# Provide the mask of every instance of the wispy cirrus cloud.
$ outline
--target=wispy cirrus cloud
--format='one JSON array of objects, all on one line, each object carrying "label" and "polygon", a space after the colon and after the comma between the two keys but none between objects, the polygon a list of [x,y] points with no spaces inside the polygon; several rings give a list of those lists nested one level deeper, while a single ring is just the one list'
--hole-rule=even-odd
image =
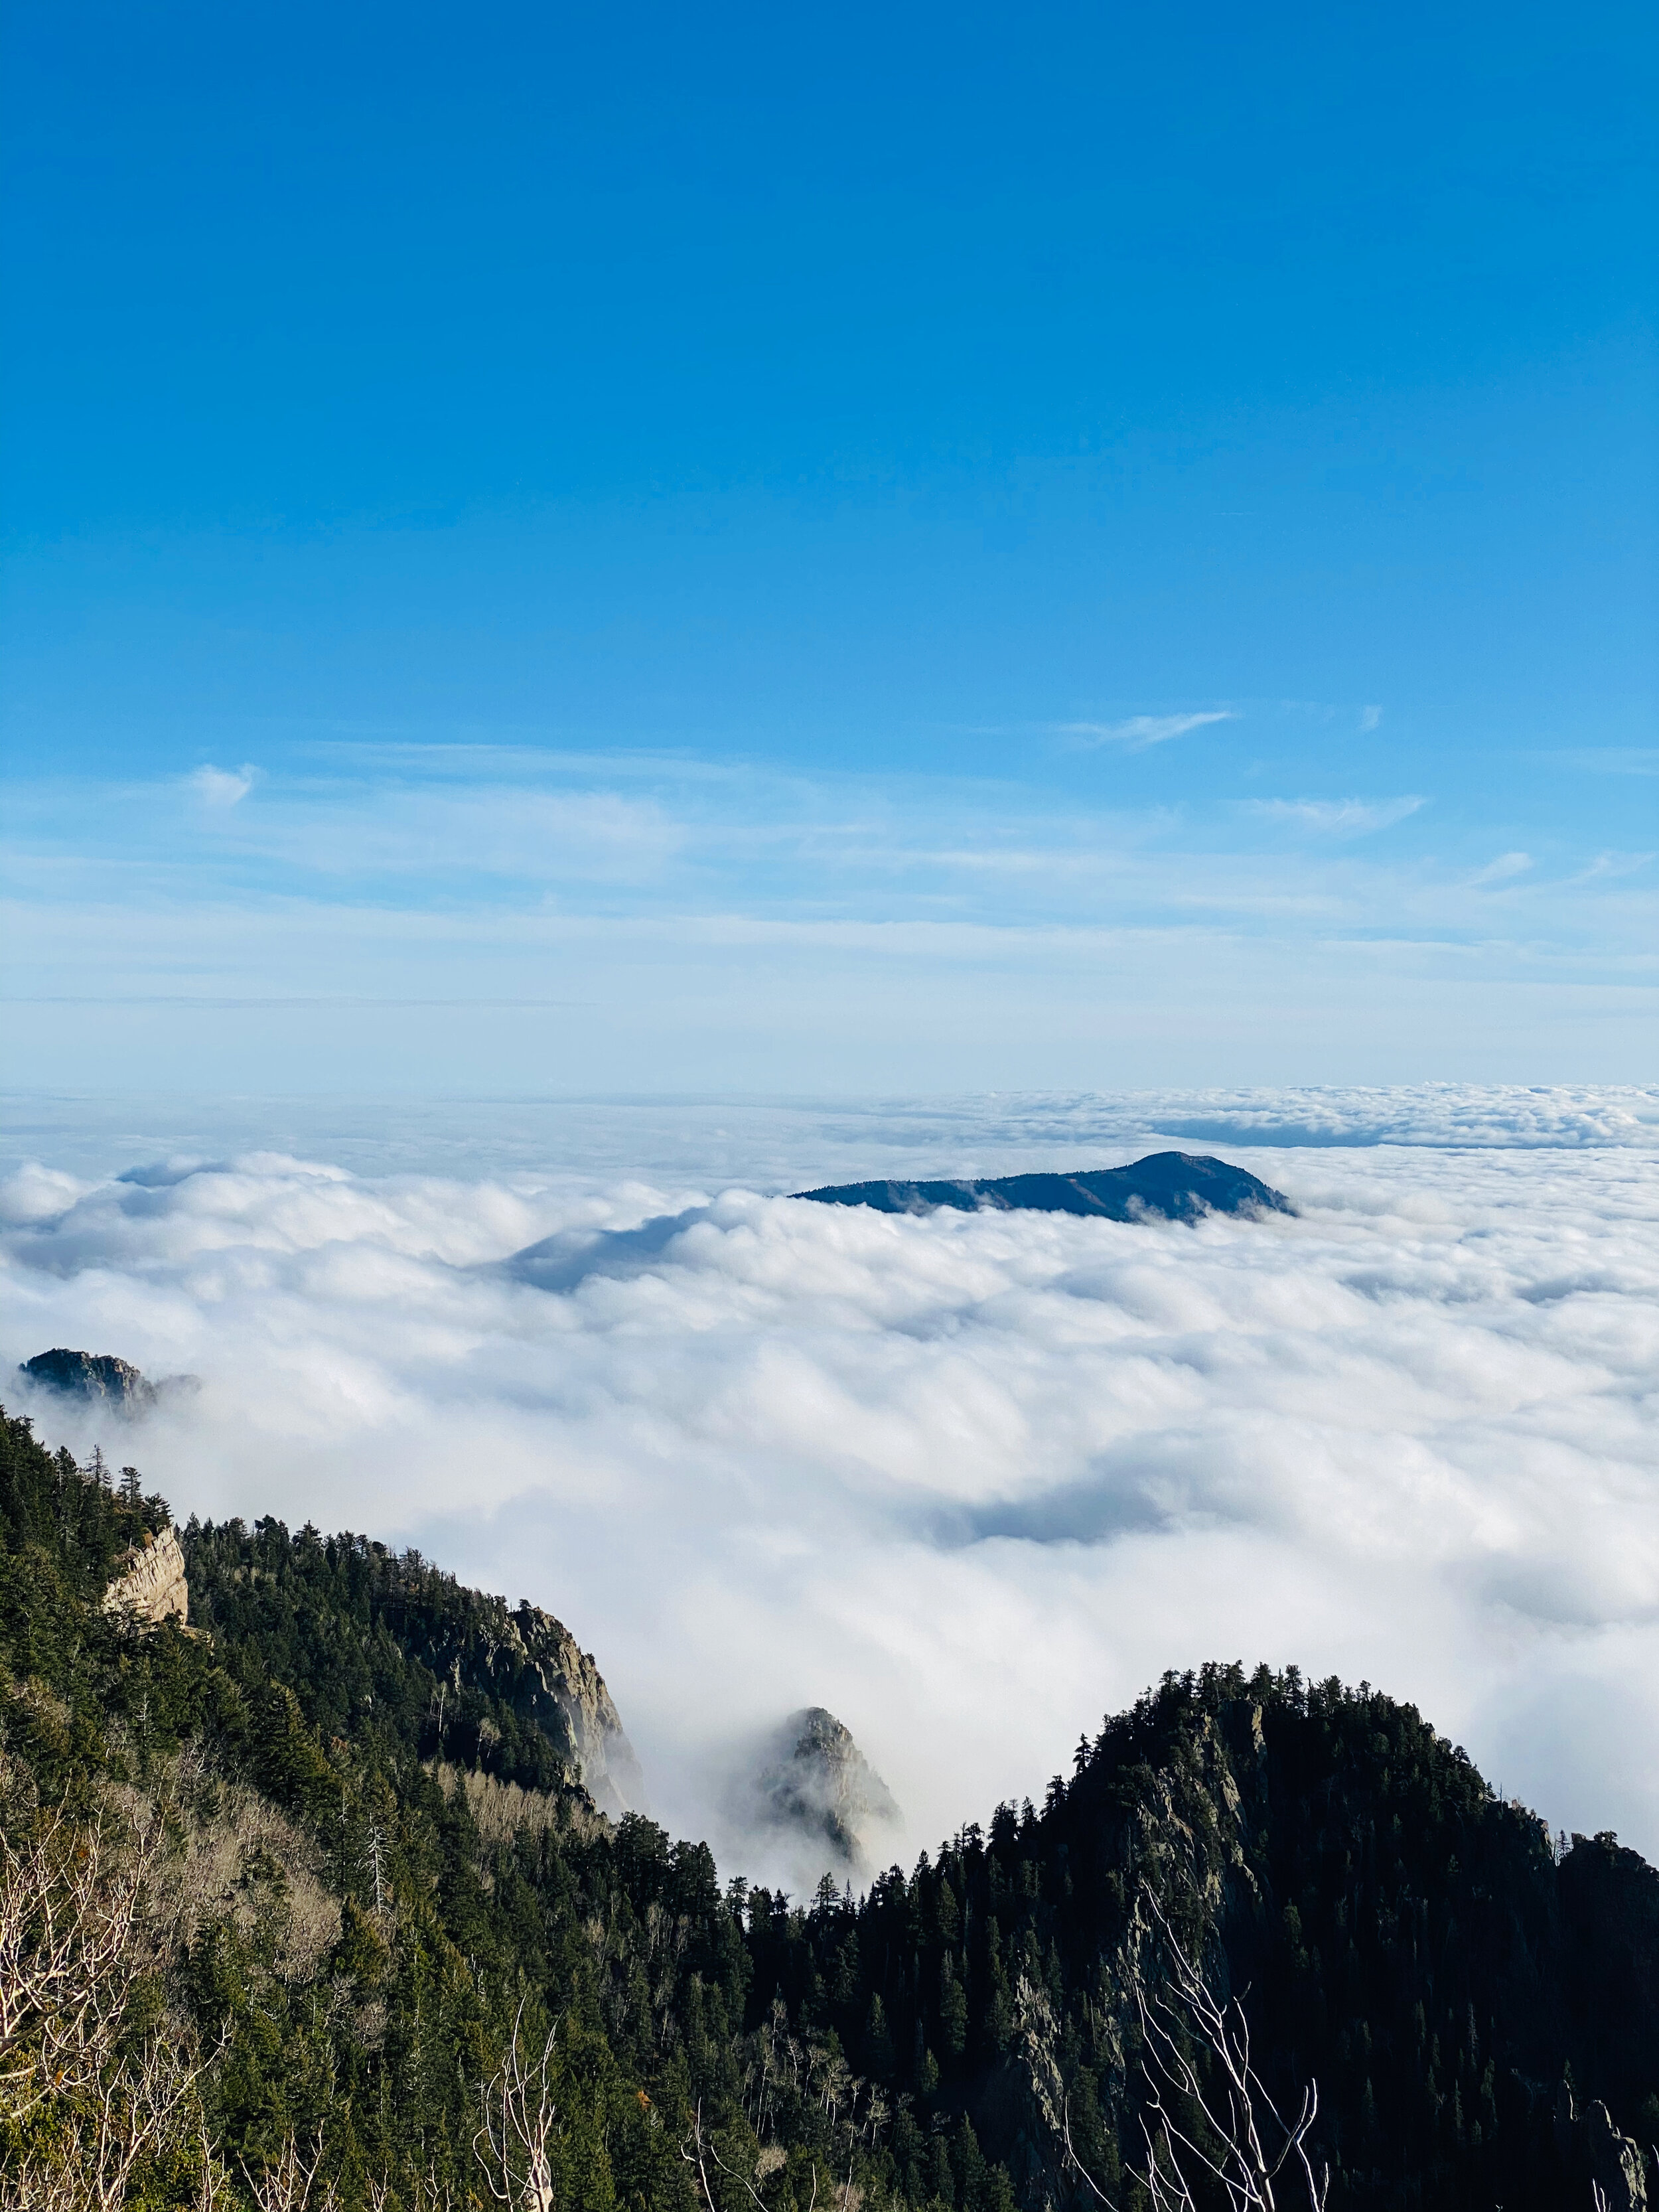
[{"label": "wispy cirrus cloud", "polygon": [[1637,874],[1652,865],[1659,854],[1654,850],[1627,852],[1607,850],[1599,854],[1579,872],[1576,880],[1584,883],[1609,878],[1619,878]]},{"label": "wispy cirrus cloud", "polygon": [[1532,855],[1522,851],[1510,851],[1498,856],[1469,879],[1471,887],[1486,887],[1510,881],[1530,870],[1534,865]]},{"label": "wispy cirrus cloud", "polygon": [[[1184,805],[1165,803],[1162,752],[1119,752],[1128,779],[1089,773],[1065,796],[1034,780],[810,773],[743,762],[641,761],[512,749],[422,775],[421,758],[300,760],[102,784],[89,777],[8,783],[0,863],[9,891],[3,934],[20,1060],[54,1084],[160,1081],[185,1064],[230,1089],[258,1088],[302,1067],[319,1085],[424,1079],[438,1065],[488,1089],[556,1085],[793,1088],[831,1080],[880,1088],[1231,1075],[1245,1052],[1272,1051],[1286,1072],[1332,1081],[1370,1069],[1385,1048],[1403,1072],[1577,1068],[1583,1024],[1604,1040],[1608,1073],[1636,1074],[1650,992],[1659,887],[1637,856],[1607,860],[1543,824],[1533,867],[1434,799],[1437,835],[1377,833],[1430,800],[1381,788],[1325,797],[1318,766],[1266,783],[1230,738],[1228,769]],[[163,1009],[133,1024],[118,1053],[81,1006]],[[411,1010],[424,1005],[459,1009],[441,1046]],[[385,1012],[301,1021],[299,1003]],[[546,1024],[508,1017],[532,1006],[565,1010]]]},{"label": "wispy cirrus cloud", "polygon": [[1285,799],[1246,801],[1244,811],[1255,817],[1333,836],[1360,836],[1389,827],[1419,810],[1426,801],[1419,795],[1404,795],[1387,801]]},{"label": "wispy cirrus cloud", "polygon": [[1137,714],[1110,724],[1089,721],[1067,722],[1055,726],[1060,732],[1085,745],[1117,744],[1138,750],[1165,743],[1206,725],[1237,719],[1233,709],[1212,709],[1201,711],[1164,714]]}]

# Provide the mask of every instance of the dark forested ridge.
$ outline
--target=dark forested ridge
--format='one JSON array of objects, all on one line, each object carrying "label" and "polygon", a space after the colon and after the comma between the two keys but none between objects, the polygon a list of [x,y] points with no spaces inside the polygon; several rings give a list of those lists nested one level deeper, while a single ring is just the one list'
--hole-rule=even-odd
[{"label": "dark forested ridge", "polygon": [[805,1200],[892,1213],[921,1214],[941,1208],[967,1212],[1025,1209],[1103,1218],[1121,1223],[1156,1218],[1193,1223],[1213,1213],[1259,1218],[1273,1212],[1294,1213],[1291,1200],[1252,1174],[1213,1157],[1163,1152],[1118,1168],[1066,1173],[1033,1172],[988,1179],[907,1181],[884,1180],[815,1188],[793,1194]]},{"label": "dark forested ridge", "polygon": [[[52,1815],[145,1838],[152,1937],[124,2011],[118,2059],[166,2046],[199,2053],[199,2126],[157,2137],[130,2172],[125,2203],[167,2205],[264,2201],[292,2142],[347,2206],[491,2203],[479,2149],[480,2092],[513,2044],[552,2048],[551,2201],[562,2208],[1008,2208],[1094,2203],[1065,2146],[1119,2204],[1139,2205],[1145,2082],[1137,1991],[1158,1989],[1167,1940],[1183,1942],[1218,1991],[1240,1993],[1266,2082],[1289,2100],[1317,2079],[1316,2155],[1330,2164],[1332,2207],[1589,2207],[1594,2179],[1626,2209],[1653,2186],[1659,2124],[1659,1875],[1609,1836],[1556,1843],[1411,1709],[1370,1690],[1222,1666],[1169,1679],[1083,1742],[1041,1805],[1006,1805],[867,1892],[794,1900],[719,1877],[710,1853],[635,1814],[606,1821],[574,1779],[568,1734],[486,1662],[507,1611],[413,1558],[270,1522],[183,1530],[193,1624],[143,1629],[100,1601],[129,1547],[167,1522],[138,1478],[82,1469],[12,1420],[0,1424],[0,1808],[12,1868]],[[33,2106],[0,2092],[0,2182],[15,2204],[88,2154],[86,2090],[61,2071]],[[27,2021],[0,2056],[28,2056]]]}]

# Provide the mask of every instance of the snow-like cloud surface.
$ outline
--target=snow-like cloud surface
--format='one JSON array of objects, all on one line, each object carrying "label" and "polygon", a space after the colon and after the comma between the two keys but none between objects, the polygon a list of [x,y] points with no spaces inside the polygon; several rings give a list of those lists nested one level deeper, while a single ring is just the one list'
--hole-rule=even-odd
[{"label": "snow-like cloud surface", "polygon": [[[204,1387],[106,1442],[187,1511],[278,1515],[416,1543],[470,1579],[556,1609],[597,1654],[642,1754],[659,1812],[685,1829],[717,1820],[714,1781],[733,1740],[810,1703],[840,1713],[902,1804],[909,1849],[1042,1783],[1098,1718],[1165,1668],[1236,1656],[1369,1680],[1417,1701],[1504,1787],[1570,1826],[1612,1826],[1659,1856],[1659,1182],[1652,1094],[1422,1093],[1101,1102],[1031,1099],[945,1109],[774,1119],[764,1152],[774,1186],[897,1169],[1111,1164],[1137,1146],[1102,1143],[1102,1127],[1184,1129],[1291,1194],[1298,1218],[1176,1229],[1026,1214],[890,1218],[675,1175],[561,1170],[379,1176],[276,1152],[77,1178],[50,1156],[0,1188],[5,1352],[13,1362],[56,1343],[122,1353],[155,1376],[193,1371]],[[45,1432],[85,1447],[94,1430],[33,1399]],[[702,1121],[707,1160],[728,1160],[730,1113]]]}]

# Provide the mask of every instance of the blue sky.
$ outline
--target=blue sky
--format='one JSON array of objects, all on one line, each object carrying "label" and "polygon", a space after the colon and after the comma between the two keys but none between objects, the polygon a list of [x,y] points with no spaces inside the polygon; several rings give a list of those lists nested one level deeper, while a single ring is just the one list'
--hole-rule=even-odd
[{"label": "blue sky", "polygon": [[234,1089],[910,1089],[1196,1082],[1638,1079],[1652,1073],[1659,840],[1655,646],[1655,30],[1646,9],[652,10],[98,7],[15,6],[5,76],[5,881],[13,1085]]}]

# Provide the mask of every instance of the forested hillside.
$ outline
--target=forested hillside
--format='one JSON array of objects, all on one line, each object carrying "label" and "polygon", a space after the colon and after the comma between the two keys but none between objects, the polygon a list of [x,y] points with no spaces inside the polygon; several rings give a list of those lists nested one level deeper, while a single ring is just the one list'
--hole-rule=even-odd
[{"label": "forested hillside", "polygon": [[[148,1626],[101,1602],[128,1547],[165,1527],[166,1507],[132,1474],[113,1482],[0,1424],[0,1772],[6,1882],[0,1913],[0,2175],[11,2205],[290,2207],[315,2206],[794,2209],[1142,2206],[1160,2021],[1209,2087],[1220,2064],[1182,1989],[1183,1957],[1218,2000],[1238,1995],[1263,2094],[1292,2115],[1317,2081],[1307,2151],[1334,2207],[1547,2207],[1644,2202],[1659,2130],[1659,1875],[1609,1837],[1555,1843],[1413,1711],[1373,1692],[1221,1666],[1165,1682],[1084,1742],[1042,1805],[1004,1806],[859,1898],[770,1895],[637,1814],[606,1820],[575,1778],[568,1731],[495,1660],[505,1607],[362,1538],[236,1523],[182,1530],[192,1624]],[[1216,2142],[1166,2082],[1164,2101],[1201,2149]]]}]

